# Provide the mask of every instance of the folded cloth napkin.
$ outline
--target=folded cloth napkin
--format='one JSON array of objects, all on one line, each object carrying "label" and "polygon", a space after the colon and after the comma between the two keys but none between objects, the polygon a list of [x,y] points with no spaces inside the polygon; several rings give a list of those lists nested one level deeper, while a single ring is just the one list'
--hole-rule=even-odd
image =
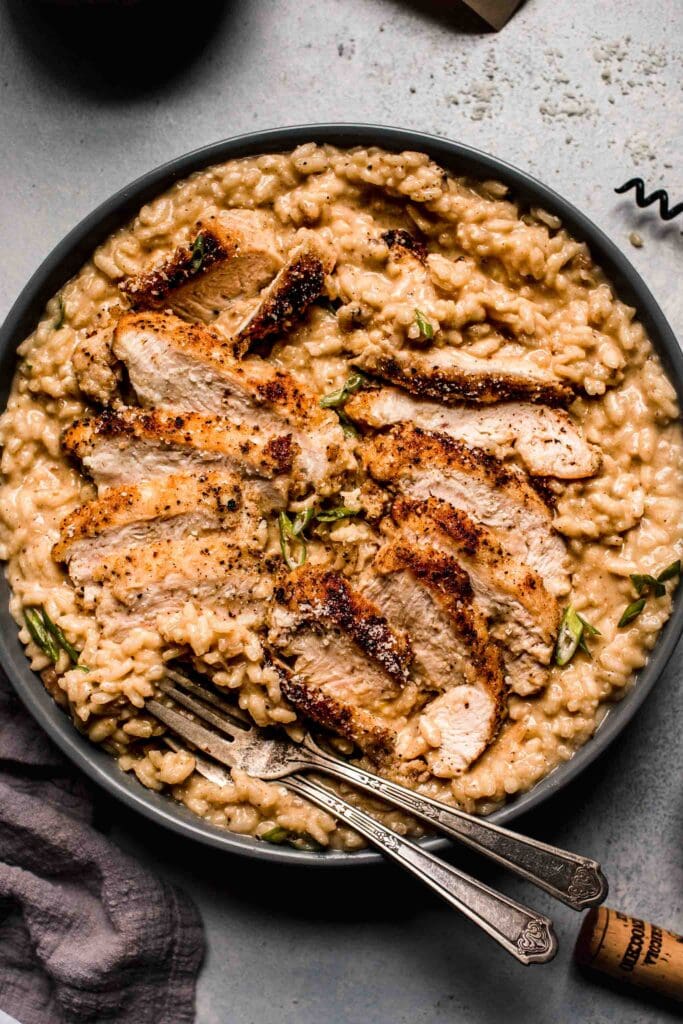
[{"label": "folded cloth napkin", "polygon": [[0,1008],[24,1024],[105,1024],[183,1024],[194,1020],[195,982],[204,951],[202,926],[196,909],[186,895],[148,872],[99,833],[92,825],[92,795],[84,778],[69,766],[14,696],[4,674],[0,672]]}]

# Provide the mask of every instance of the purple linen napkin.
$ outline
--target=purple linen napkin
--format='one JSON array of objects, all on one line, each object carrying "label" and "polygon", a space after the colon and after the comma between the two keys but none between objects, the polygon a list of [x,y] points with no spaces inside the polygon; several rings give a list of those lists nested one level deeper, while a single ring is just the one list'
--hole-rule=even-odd
[{"label": "purple linen napkin", "polygon": [[105,1024],[185,1024],[194,1021],[195,982],[204,952],[202,924],[189,897],[144,869],[95,830],[92,823],[92,797],[84,778],[69,766],[15,697],[4,674],[0,671],[0,1008],[24,1024]]}]

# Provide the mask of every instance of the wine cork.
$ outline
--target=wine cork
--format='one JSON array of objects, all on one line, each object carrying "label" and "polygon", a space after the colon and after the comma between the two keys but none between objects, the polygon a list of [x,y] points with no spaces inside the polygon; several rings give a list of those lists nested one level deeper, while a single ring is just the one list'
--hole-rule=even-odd
[{"label": "wine cork", "polygon": [[602,906],[589,911],[580,930],[575,949],[575,958],[579,964],[600,971],[628,984],[646,987],[675,1000],[683,1002],[683,937],[640,919],[628,916],[619,911]]}]

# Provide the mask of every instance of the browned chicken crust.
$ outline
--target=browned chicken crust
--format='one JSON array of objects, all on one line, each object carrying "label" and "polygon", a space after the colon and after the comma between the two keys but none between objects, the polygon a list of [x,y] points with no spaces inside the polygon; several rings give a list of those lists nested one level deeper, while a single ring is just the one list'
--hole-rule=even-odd
[{"label": "browned chicken crust", "polygon": [[379,665],[393,681],[401,686],[409,677],[411,650],[407,637],[393,629],[375,606],[351,587],[340,573],[313,566],[305,566],[288,576],[279,595],[302,619],[335,626],[347,634],[360,650]]},{"label": "browned chicken crust", "polygon": [[218,530],[234,519],[236,513],[263,497],[237,476],[220,472],[209,472],[198,475],[181,474],[158,478],[108,490],[102,496],[76,508],[65,517],[60,528],[60,538],[51,551],[56,561],[68,561],[74,546],[131,525],[149,523],[164,528],[164,524],[176,518],[193,514],[202,515]]},{"label": "browned chicken crust", "polygon": [[235,425],[223,417],[190,412],[182,414],[160,410],[147,411],[136,408],[120,408],[115,410],[107,409],[100,415],[79,420],[67,428],[62,435],[62,444],[66,452],[84,462],[93,454],[102,439],[118,441],[121,452],[133,441],[147,442],[166,448],[203,451],[231,457],[247,466],[254,472],[267,477],[290,472],[297,447],[289,435],[272,437],[259,444],[254,441],[254,429]]},{"label": "browned chicken crust", "polygon": [[549,681],[548,667],[552,659],[561,615],[558,601],[547,589],[541,576],[511,554],[497,533],[475,522],[464,512],[434,498],[421,501],[398,498],[392,509],[392,515],[406,542],[414,546],[443,551],[454,558],[469,576],[476,603],[486,617],[490,634],[500,644],[505,664],[505,678],[513,691],[525,696],[543,689]]},{"label": "browned chicken crust", "polygon": [[[203,229],[196,237],[193,246],[179,246],[170,257],[146,273],[124,279],[119,285],[120,290],[129,298],[132,308],[136,310],[162,309],[166,307],[171,293],[194,279],[198,274],[207,272],[218,263],[234,257],[239,250],[238,238],[219,231],[214,225]],[[197,244],[197,239],[203,240],[203,249],[201,262],[193,249]]]},{"label": "browned chicken crust", "polygon": [[170,256],[148,272],[125,280],[119,286],[135,310],[172,309],[188,319],[209,322],[235,297],[252,298],[277,274],[281,262],[272,232],[258,221],[257,213],[250,211],[226,211],[219,217],[212,217],[198,225],[200,229],[191,246],[180,245]]},{"label": "browned chicken crust", "polygon": [[365,468],[378,480],[389,483],[397,482],[403,470],[420,467],[437,468],[452,465],[481,480],[497,490],[510,492],[518,503],[533,506],[546,518],[550,518],[550,512],[537,488],[531,485],[521,473],[508,467],[500,460],[479,449],[472,448],[444,434],[427,431],[403,422],[382,434],[378,434],[364,440],[361,451],[361,457]]},{"label": "browned chicken crust", "polygon": [[421,353],[412,352],[390,353],[370,350],[357,360],[359,367],[403,388],[418,397],[437,400],[446,404],[465,401],[483,403],[518,400],[546,404],[550,406],[568,404],[575,396],[574,389],[569,384],[516,370],[513,359],[496,369],[496,359],[482,359],[458,351],[433,348]]},{"label": "browned chicken crust", "polygon": [[364,390],[352,396],[345,406],[344,413],[355,422],[377,429],[383,429],[401,422],[409,422],[424,429],[443,433],[461,442],[495,454],[501,449],[512,449],[531,475],[575,479],[595,475],[600,465],[600,455],[597,447],[589,443],[565,410],[527,402],[505,402],[486,405],[466,403],[444,404],[431,400],[419,399],[402,390],[390,386]]},{"label": "browned chicken crust", "polygon": [[380,763],[392,755],[395,741],[395,734],[380,724],[372,714],[357,706],[345,703],[287,670],[282,670],[280,678],[280,688],[286,699],[303,715],[323,728],[354,743],[374,761]]},{"label": "browned chicken crust", "polygon": [[440,531],[446,535],[454,551],[468,562],[476,563],[495,577],[501,591],[509,593],[527,609],[538,624],[552,651],[559,625],[560,613],[558,602],[547,590],[541,576],[526,565],[512,558],[495,532],[476,522],[464,512],[439,499],[431,498],[422,501],[399,497],[392,505],[392,517],[397,524],[410,529],[414,537],[438,544]]},{"label": "browned chicken crust", "polygon": [[[144,360],[145,338],[163,338],[173,351],[215,371],[224,379],[226,393],[232,390],[248,393],[256,406],[277,409],[285,422],[302,425],[329,419],[320,408],[315,394],[297,382],[291,374],[257,358],[239,361],[234,358],[227,343],[204,325],[188,323],[173,314],[156,312],[127,313],[120,318],[114,333],[114,351],[125,362],[131,362],[131,351],[136,348],[138,357]],[[190,390],[187,397],[189,403],[192,399]]]},{"label": "browned chicken crust", "polygon": [[292,252],[287,262],[267,290],[257,307],[238,331],[233,342],[233,350],[236,357],[241,358],[255,345],[274,335],[281,334],[291,329],[315,300],[322,294],[326,275],[333,268],[329,257],[318,244],[308,239]]},{"label": "browned chicken crust", "polygon": [[472,587],[467,573],[450,557],[443,552],[419,550],[399,540],[386,545],[379,551],[372,568],[383,574],[408,570],[427,588],[452,622],[464,644],[470,649],[474,667],[479,681],[502,700],[505,690],[500,652],[497,647],[489,642],[485,619],[474,606]]}]

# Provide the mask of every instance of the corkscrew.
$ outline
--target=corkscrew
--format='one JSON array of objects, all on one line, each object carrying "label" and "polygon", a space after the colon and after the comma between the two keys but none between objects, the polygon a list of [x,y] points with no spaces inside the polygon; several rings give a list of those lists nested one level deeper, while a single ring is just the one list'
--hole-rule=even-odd
[{"label": "corkscrew", "polygon": [[614,190],[618,195],[635,188],[635,201],[639,208],[645,208],[658,201],[659,205],[659,216],[666,221],[672,220],[679,214],[683,212],[683,201],[673,206],[669,207],[669,197],[667,191],[663,189],[658,189],[647,195],[645,191],[645,184],[642,178],[638,177],[629,180]]}]

